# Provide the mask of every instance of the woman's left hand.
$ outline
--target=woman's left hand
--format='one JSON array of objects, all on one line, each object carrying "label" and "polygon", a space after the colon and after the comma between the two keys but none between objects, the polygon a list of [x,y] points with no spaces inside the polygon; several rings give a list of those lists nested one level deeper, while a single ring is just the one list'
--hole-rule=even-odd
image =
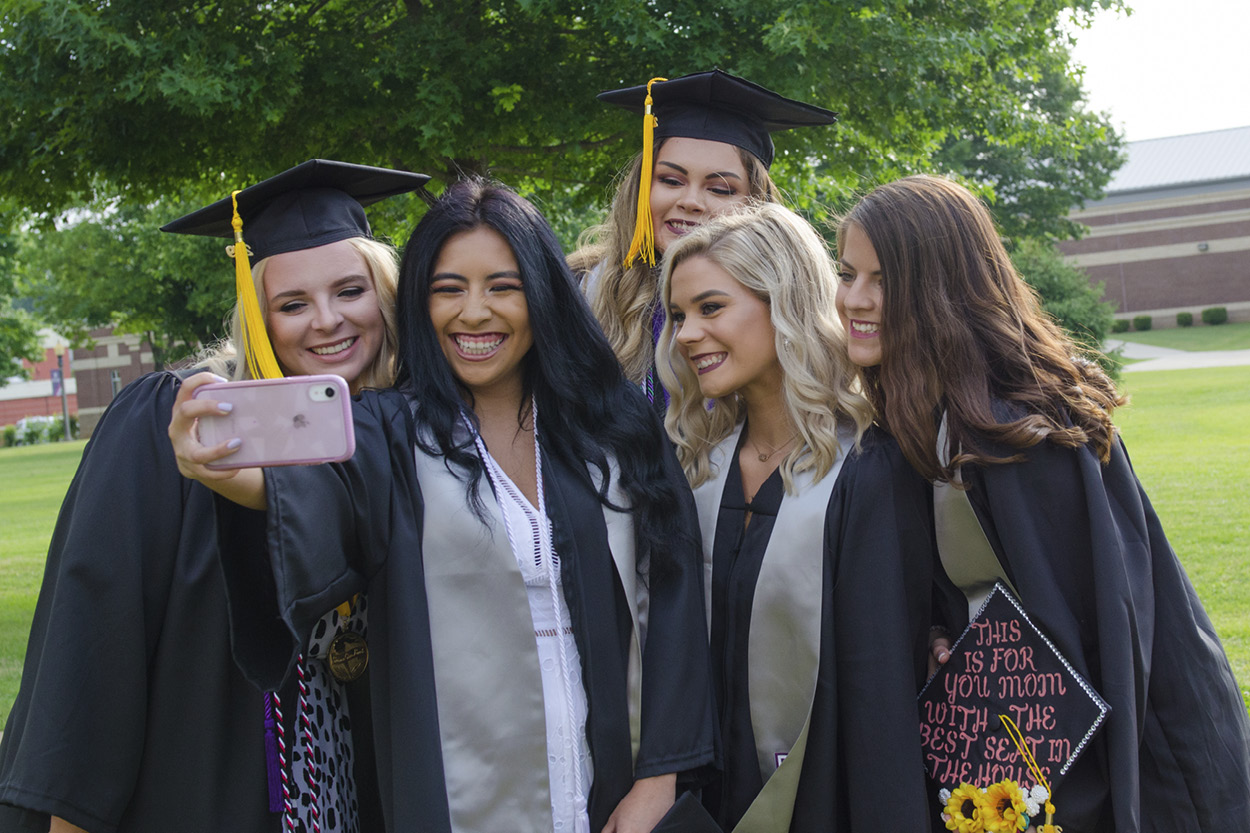
[{"label": "woman's left hand", "polygon": [[676,774],[672,773],[638,780],[612,813],[602,833],[650,833],[676,801]]}]

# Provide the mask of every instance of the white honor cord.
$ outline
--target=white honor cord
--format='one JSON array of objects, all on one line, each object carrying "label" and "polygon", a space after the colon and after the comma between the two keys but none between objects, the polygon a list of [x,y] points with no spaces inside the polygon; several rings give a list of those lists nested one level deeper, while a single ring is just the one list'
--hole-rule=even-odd
[{"label": "white honor cord", "polygon": [[[531,417],[533,421],[536,479],[540,564],[544,553],[548,555],[546,562],[548,580],[556,622],[557,644],[564,688],[569,730],[565,739],[566,750],[574,776],[574,796],[585,797],[581,766],[577,764],[579,757],[579,739],[574,736],[578,723],[575,711],[569,659],[560,616],[561,598],[558,582],[560,562],[551,537],[551,528],[546,507],[537,421],[537,404],[531,397]],[[486,448],[484,442],[467,415],[462,412],[462,418],[473,437],[481,459],[498,492],[503,489],[501,469]],[[500,507],[510,545],[516,551],[516,538],[507,511]],[[549,785],[554,791],[555,785]]]}]

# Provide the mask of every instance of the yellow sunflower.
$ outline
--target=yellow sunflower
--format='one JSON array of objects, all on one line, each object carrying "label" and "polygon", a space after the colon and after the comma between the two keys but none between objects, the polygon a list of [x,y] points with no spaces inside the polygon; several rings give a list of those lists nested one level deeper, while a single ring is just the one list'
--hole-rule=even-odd
[{"label": "yellow sunflower", "polygon": [[946,828],[955,833],[983,833],[984,829],[981,818],[982,794],[979,788],[962,782],[951,794],[945,805]]},{"label": "yellow sunflower", "polygon": [[1011,833],[1018,830],[1023,832],[1029,824],[1023,793],[1017,782],[1009,779],[993,784],[987,788],[982,801],[980,817],[986,833]]}]

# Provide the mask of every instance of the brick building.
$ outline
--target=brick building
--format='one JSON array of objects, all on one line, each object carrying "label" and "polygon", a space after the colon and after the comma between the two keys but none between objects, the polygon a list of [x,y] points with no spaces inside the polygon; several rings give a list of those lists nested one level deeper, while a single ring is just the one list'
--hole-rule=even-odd
[{"label": "brick building", "polygon": [[1196,323],[1203,308],[1226,306],[1230,320],[1250,320],[1250,128],[1244,127],[1127,143],[1128,160],[1111,181],[1105,197],[1070,215],[1091,229],[1084,239],[1059,244],[1071,262],[1084,268],[1093,282],[1104,282],[1104,298],[1116,305],[1118,319],[1150,314],[1155,327],[1176,326],[1176,312],[1192,311]]},{"label": "brick building", "polygon": [[58,368],[58,349],[62,354],[61,361],[65,384],[67,412],[71,415],[77,414],[77,380],[73,371],[73,351],[68,350],[68,342],[51,330],[44,329],[37,332],[43,352],[43,359],[33,364],[23,361],[22,366],[31,372],[30,380],[12,381],[0,388],[0,426],[15,425],[19,420],[29,417],[62,417],[63,409],[60,393],[54,390],[52,371]]},{"label": "brick building", "polygon": [[74,354],[74,368],[78,380],[79,422],[80,437],[88,437],[106,408],[123,387],[141,376],[156,369],[150,345],[137,335],[115,335],[109,327],[93,331],[90,335],[95,345],[93,349],[75,349]]}]

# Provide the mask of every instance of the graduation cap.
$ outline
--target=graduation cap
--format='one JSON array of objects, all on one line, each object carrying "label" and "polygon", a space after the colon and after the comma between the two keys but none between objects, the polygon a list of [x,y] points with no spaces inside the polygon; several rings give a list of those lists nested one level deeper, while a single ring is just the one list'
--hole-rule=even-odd
[{"label": "graduation cap", "polygon": [[728,143],[746,150],[768,167],[776,154],[770,133],[780,130],[834,123],[838,115],[825,109],[787,98],[742,78],[715,69],[671,79],[653,78],[647,84],[603,92],[598,95],[599,100],[621,107],[644,116],[643,158],[635,236],[625,263],[627,267],[640,254],[653,266],[655,261],[653,235],[649,206],[654,140],[674,137],[685,137]]},{"label": "graduation cap", "polygon": [[1048,797],[1103,723],[1111,708],[1035,625],[1012,594],[1000,581],[952,648],[950,658],[928,682],[918,698],[924,763],[932,779],[950,791],[966,783],[983,789],[1008,778],[1018,783],[1026,794],[1039,783]]},{"label": "graduation cap", "polygon": [[282,375],[270,346],[253,284],[248,254],[258,261],[272,255],[308,249],[356,237],[371,238],[371,232],[363,208],[388,197],[418,189],[429,179],[427,175],[314,158],[160,227],[161,231],[235,239],[232,253],[236,264],[236,288],[244,325],[244,350],[252,378],[276,378]]}]

